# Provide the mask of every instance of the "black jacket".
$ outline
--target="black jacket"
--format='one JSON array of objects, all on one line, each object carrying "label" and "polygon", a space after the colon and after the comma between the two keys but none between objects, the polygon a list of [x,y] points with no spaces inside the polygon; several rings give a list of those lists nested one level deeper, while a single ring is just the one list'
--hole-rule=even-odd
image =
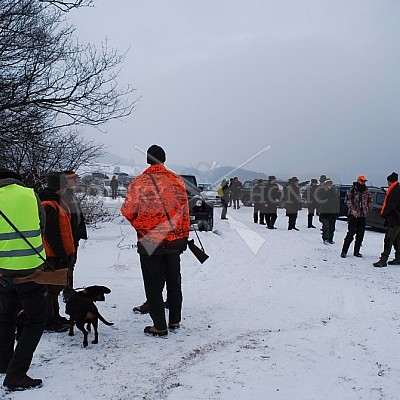
[{"label": "black jacket", "polygon": [[397,184],[392,190],[387,197],[386,201],[386,205],[382,217],[386,219],[385,224],[387,226],[391,226],[400,225],[400,186],[398,182]]},{"label": "black jacket", "polygon": [[279,187],[276,183],[267,183],[265,187],[265,199],[267,207],[267,213],[276,213],[277,208],[281,197],[281,193]]},{"label": "black jacket", "polygon": [[339,214],[340,206],[340,198],[338,193],[334,187],[329,189],[322,187],[318,188],[319,211],[320,216],[324,214]]},{"label": "black jacket", "polygon": [[300,210],[302,209],[302,205],[300,191],[299,187],[291,183],[290,183],[285,186],[283,191],[284,195],[284,199],[286,211],[287,214],[291,214],[296,213]]}]

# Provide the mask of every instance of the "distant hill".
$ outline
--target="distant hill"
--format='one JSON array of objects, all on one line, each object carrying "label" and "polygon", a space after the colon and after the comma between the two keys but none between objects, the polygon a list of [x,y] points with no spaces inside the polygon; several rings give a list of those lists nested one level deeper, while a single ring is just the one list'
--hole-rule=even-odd
[{"label": "distant hill", "polygon": [[[168,167],[180,174],[191,174],[196,176],[198,182],[206,182],[219,183],[224,177],[232,178],[237,176],[242,182],[259,178],[264,179],[269,178],[266,174],[256,171],[248,170],[241,168],[237,169],[231,166],[221,166],[205,171],[200,171],[195,168],[176,164],[168,164]],[[129,160],[109,152],[97,160],[102,167],[101,169],[111,173],[113,172],[114,168],[119,167],[121,171],[137,174],[144,170],[148,165],[137,165],[134,160]]]}]

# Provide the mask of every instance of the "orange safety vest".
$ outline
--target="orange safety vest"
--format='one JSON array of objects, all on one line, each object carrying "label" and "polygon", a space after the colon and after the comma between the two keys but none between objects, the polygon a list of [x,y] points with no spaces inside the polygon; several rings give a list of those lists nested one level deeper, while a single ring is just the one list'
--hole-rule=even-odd
[{"label": "orange safety vest", "polygon": [[[50,200],[46,200],[41,202],[43,207],[50,206],[56,210],[59,217],[60,225],[60,232],[63,245],[67,255],[71,255],[76,251],[74,243],[72,231],[71,226],[70,216],[68,212],[56,202]],[[47,257],[55,257],[59,256],[54,253],[47,240],[46,235],[43,235],[43,242],[45,250]]]}]

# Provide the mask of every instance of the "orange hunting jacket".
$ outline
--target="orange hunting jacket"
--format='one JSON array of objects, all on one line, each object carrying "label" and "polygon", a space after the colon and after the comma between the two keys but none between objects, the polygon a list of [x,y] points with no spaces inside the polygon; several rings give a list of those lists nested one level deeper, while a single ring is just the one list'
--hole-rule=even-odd
[{"label": "orange hunting jacket", "polygon": [[[143,237],[149,241],[155,243],[161,243],[165,241],[171,241],[189,236],[190,219],[188,201],[185,185],[183,179],[167,169],[161,164],[154,164],[145,170],[142,174],[138,176],[130,183],[126,197],[121,209],[122,213],[135,229],[139,240]],[[175,232],[172,229],[165,212],[163,204],[167,210],[173,224]],[[160,194],[157,191],[149,175],[153,176],[157,184]]]}]

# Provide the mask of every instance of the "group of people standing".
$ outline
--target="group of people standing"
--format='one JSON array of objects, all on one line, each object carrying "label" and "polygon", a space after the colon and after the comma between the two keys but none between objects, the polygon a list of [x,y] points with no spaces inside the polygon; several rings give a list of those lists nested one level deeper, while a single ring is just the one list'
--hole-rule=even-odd
[{"label": "group of people standing", "polygon": [[224,178],[221,183],[218,189],[218,194],[221,200],[222,210],[221,215],[221,219],[225,220],[229,218],[227,218],[227,211],[228,207],[232,206],[232,203],[235,210],[240,208],[239,200],[240,202],[240,189],[242,188],[242,184],[238,177],[230,178]]},{"label": "group of people standing", "polygon": [[[77,251],[80,239],[87,239],[86,225],[79,203],[73,191],[78,177],[73,171],[54,172],[47,175],[47,186],[37,195],[32,189],[25,186],[21,176],[6,169],[0,169],[0,344],[0,373],[5,373],[4,386],[11,390],[21,390],[42,385],[41,379],[30,378],[27,374],[34,352],[45,329],[50,332],[60,332],[68,330],[68,320],[60,315],[58,299],[60,293],[63,288],[66,296],[73,288],[73,273],[77,258]],[[36,270],[56,270],[68,267],[67,286],[40,285],[32,281],[21,283],[14,283],[15,278],[32,276]],[[15,347],[17,315],[23,311],[23,328]]]}]

